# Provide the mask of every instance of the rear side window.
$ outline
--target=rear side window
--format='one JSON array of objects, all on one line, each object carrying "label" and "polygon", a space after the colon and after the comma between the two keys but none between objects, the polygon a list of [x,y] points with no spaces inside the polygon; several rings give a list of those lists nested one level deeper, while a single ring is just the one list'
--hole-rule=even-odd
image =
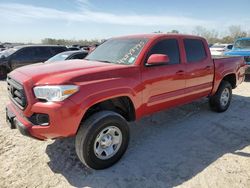
[{"label": "rear side window", "polygon": [[51,47],[51,51],[53,55],[55,55],[62,52],[67,51],[67,48],[65,47]]},{"label": "rear side window", "polygon": [[35,47],[36,52],[36,56],[40,58],[45,60],[46,59],[50,58],[52,55],[50,51],[50,48],[48,47]]},{"label": "rear side window", "polygon": [[70,59],[83,59],[89,54],[85,53],[79,53],[81,54],[76,54],[69,58]]},{"label": "rear side window", "polygon": [[228,45],[227,49],[228,48],[230,51],[233,47],[233,45]]},{"label": "rear side window", "polygon": [[188,63],[191,63],[198,62],[206,58],[207,57],[204,45],[203,44],[202,40],[196,39],[184,39],[184,43],[187,59]]},{"label": "rear side window", "polygon": [[175,39],[165,39],[155,44],[150,51],[148,57],[153,54],[163,54],[168,55],[170,62],[167,64],[178,64],[180,63],[180,59],[179,50],[178,41]]}]

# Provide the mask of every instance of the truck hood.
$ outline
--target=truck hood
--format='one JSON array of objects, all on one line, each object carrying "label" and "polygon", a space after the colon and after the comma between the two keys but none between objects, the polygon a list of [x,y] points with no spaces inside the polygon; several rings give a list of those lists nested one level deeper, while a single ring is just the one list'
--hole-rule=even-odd
[{"label": "truck hood", "polygon": [[108,75],[112,76],[110,73],[112,70],[118,74],[117,70],[121,69],[125,69],[131,66],[117,64],[105,63],[95,61],[79,60],[68,60],[70,61],[65,61],[54,63],[42,63],[25,66],[17,69],[10,74],[10,76],[16,72],[23,74],[31,79],[34,85],[60,84],[74,83],[75,82],[90,81],[96,79],[100,79]]},{"label": "truck hood", "polygon": [[244,56],[250,56],[250,49],[233,49],[233,50],[226,52],[225,51],[225,55],[229,55]]}]

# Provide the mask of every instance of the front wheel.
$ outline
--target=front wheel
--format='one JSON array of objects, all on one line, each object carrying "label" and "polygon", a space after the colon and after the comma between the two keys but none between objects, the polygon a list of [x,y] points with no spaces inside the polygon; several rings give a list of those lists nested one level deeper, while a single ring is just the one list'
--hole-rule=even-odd
[{"label": "front wheel", "polygon": [[230,83],[226,81],[222,81],[215,95],[210,97],[209,101],[211,109],[214,111],[219,112],[223,112],[227,110],[230,105],[232,97],[232,87]]},{"label": "front wheel", "polygon": [[96,169],[102,169],[107,168],[111,166],[115,163],[122,157],[126,150],[128,145],[129,139],[129,129],[127,121],[123,117],[117,113],[110,111],[103,111],[97,113],[93,115],[84,122],[81,126],[76,136],[75,144],[76,152],[78,156],[82,163],[91,168]]}]

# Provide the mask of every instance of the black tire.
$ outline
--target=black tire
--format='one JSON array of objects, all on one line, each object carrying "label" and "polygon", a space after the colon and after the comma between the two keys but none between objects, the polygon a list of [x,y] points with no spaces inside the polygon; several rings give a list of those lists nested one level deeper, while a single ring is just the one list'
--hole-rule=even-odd
[{"label": "black tire", "polygon": [[[80,127],[77,133],[75,141],[75,146],[76,152],[81,162],[87,166],[94,169],[104,169],[109,167],[116,163],[122,157],[126,150],[128,146],[129,140],[129,129],[127,121],[123,117],[117,113],[110,111],[102,111],[96,113],[87,119],[85,122],[81,123]],[[96,155],[94,147],[95,147],[95,143],[96,139],[102,131],[106,128],[112,126],[114,126],[119,129],[122,135],[121,143],[117,151],[114,155],[107,159],[101,159]]]},{"label": "black tire", "polygon": [[7,78],[7,74],[8,72],[6,68],[2,66],[1,68],[0,66],[0,80],[3,80]]},{"label": "black tire", "polygon": [[[209,99],[209,103],[212,110],[218,112],[223,112],[227,110],[230,105],[232,97],[232,86],[229,82],[225,81],[222,81],[217,91],[213,97],[212,95]],[[229,94],[228,102],[226,103],[221,102],[222,95],[224,90],[228,90]]]}]

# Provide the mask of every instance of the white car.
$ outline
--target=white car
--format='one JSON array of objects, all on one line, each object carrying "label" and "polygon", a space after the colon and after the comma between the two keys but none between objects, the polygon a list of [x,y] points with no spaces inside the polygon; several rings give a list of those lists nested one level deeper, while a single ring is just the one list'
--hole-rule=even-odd
[{"label": "white car", "polygon": [[224,55],[224,52],[229,51],[233,48],[233,45],[231,44],[214,44],[214,45],[210,47],[210,49],[212,56],[219,56]]}]

